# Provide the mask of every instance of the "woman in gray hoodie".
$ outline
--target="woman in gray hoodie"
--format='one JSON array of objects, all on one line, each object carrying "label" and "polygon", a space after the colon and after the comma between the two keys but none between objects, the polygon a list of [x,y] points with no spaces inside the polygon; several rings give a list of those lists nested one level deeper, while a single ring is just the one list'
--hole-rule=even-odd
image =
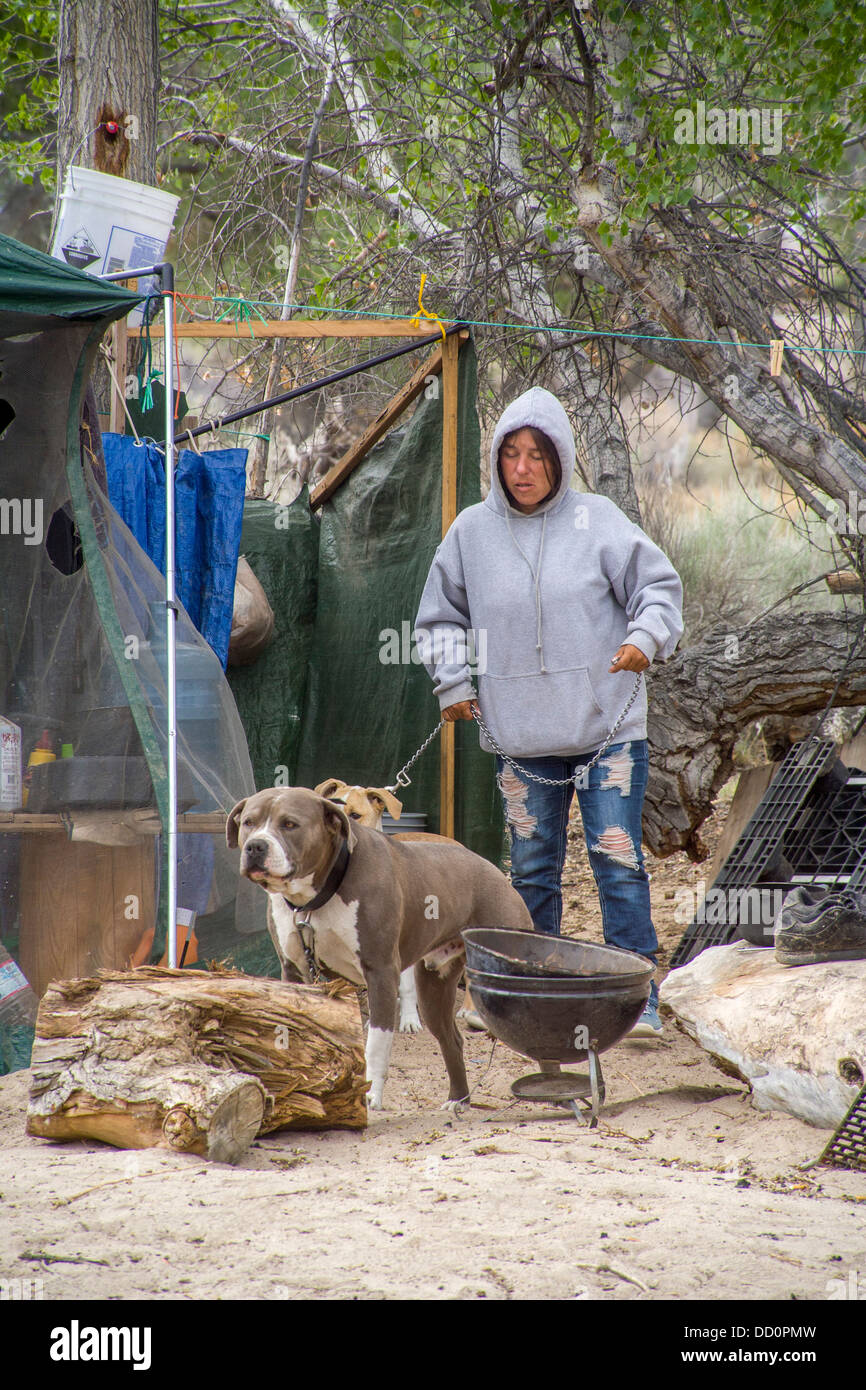
[{"label": "woman in gray hoodie", "polygon": [[[571,798],[577,789],[588,853],[599,893],[605,941],[655,960],[657,947],[641,845],[641,816],[648,771],[645,682],[603,757],[585,772],[629,698],[634,677],[623,677],[671,656],[683,631],[681,580],[663,552],[605,496],[573,491],[574,436],[563,406],[550,392],[536,386],[511,403],[498,421],[491,445],[491,488],[485,501],[461,511],[435,553],[416,617],[416,640],[446,720],[471,717],[474,700],[498,746],[535,776],[565,781],[554,787],[530,779],[495,755],[510,833],[512,882],[525,901],[538,931],[559,934],[562,914],[561,882]],[[646,1012],[634,1031],[635,1037],[660,1034],[655,982]],[[479,652],[477,697],[471,679],[470,654]],[[494,751],[482,733],[481,747]]]}]

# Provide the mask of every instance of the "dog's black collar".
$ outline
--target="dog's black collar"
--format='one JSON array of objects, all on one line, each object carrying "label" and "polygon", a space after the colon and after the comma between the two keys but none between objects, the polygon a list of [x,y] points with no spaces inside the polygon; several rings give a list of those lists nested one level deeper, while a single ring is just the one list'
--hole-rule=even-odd
[{"label": "dog's black collar", "polygon": [[343,838],[339,849],[322,887],[312,900],[302,905],[293,904],[288,898],[283,898],[295,912],[300,912],[306,915],[318,909],[324,905],[334,896],[341,884],[348,868],[350,857],[347,840]]}]

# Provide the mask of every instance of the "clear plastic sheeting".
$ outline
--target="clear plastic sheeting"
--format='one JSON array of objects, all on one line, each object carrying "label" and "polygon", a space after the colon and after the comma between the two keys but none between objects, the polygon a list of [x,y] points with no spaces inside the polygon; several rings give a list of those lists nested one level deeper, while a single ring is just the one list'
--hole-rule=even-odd
[{"label": "clear plastic sheeting", "polygon": [[[82,479],[101,563],[89,565],[107,653],[100,663],[101,681],[92,698],[98,699],[97,714],[90,705],[89,723],[121,741],[111,754],[130,759],[142,753],[140,730],[154,749],[149,763],[153,787],[162,795],[167,727],[164,577],[146,556],[97,485],[92,467],[85,455]],[[224,816],[239,798],[255,789],[244,729],[219,659],[180,606],[177,625],[178,812],[189,817]],[[199,949],[233,954],[232,930],[245,936],[265,929],[265,897],[237,873],[237,853],[227,849],[222,827],[217,834],[181,833],[178,845],[178,908],[204,916],[217,915],[218,937],[208,940],[205,921],[198,922]],[[127,807],[136,799],[126,767]]]},{"label": "clear plastic sheeting", "polygon": [[[0,297],[0,713],[20,734],[22,793],[7,792],[0,810],[0,937],[40,995],[49,981],[161,958],[165,948],[165,922],[160,903],[167,812],[165,580],[107,501],[99,435],[92,415],[81,432],[82,398],[99,341],[112,318],[128,311],[132,297],[65,268],[56,313],[50,313],[52,260],[24,248],[9,304]],[[177,622],[179,839],[180,949],[189,934],[187,965],[223,958],[263,973],[277,969],[265,928],[266,897],[238,875],[237,853],[225,847],[224,813],[255,787],[244,732],[219,660],[181,608]],[[37,275],[40,313],[32,313],[24,287],[30,268]],[[76,297],[77,279],[84,280],[83,311]]]}]

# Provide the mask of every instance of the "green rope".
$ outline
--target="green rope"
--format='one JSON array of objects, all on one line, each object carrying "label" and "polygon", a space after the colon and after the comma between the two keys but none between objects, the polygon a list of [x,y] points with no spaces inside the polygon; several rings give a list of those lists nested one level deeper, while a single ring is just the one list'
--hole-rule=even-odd
[{"label": "green rope", "polygon": [[163,375],[162,371],[157,370],[149,372],[147,380],[142,391],[140,387],[141,401],[141,410],[143,414],[153,409],[154,405],[152,386],[153,382]]},{"label": "green rope", "polygon": [[267,322],[263,315],[255,308],[256,301],[248,301],[242,296],[216,296],[214,302],[223,302],[227,305],[222,313],[216,317],[217,323],[231,316],[233,316],[236,328],[240,322],[248,324],[251,338],[255,337],[252,327],[252,312],[254,312],[263,324]]},{"label": "green rope", "polygon": [[[689,344],[755,348],[769,351],[770,342],[756,342],[694,338],[600,330],[594,327],[573,327],[499,321],[480,321],[460,319],[460,324],[469,327],[488,327],[552,333],[565,333],[588,337]],[[359,318],[388,318],[404,321],[408,316],[404,313],[396,313],[385,311],[361,311],[301,303],[287,305],[273,299],[248,300],[241,297],[234,299],[227,296],[215,296],[214,302],[228,301],[230,305],[242,306],[241,317],[245,323],[250,321],[249,309],[258,305],[320,313],[331,316],[344,315]],[[802,352],[833,353],[847,353],[852,356],[866,355],[866,350],[844,347],[820,347],[791,343],[785,340],[786,349]],[[215,321],[220,321],[230,314],[227,308]],[[453,324],[459,321],[445,318],[444,323]],[[257,313],[262,322],[268,322],[262,315]]]},{"label": "green rope", "polygon": [[145,303],[143,316],[144,332],[144,346],[139,363],[137,372],[140,406],[142,413],[152,410],[154,404],[152,387],[153,381],[157,379],[163,375],[162,371],[154,371],[153,366],[153,355],[149,308],[150,300],[162,296],[149,296]]}]

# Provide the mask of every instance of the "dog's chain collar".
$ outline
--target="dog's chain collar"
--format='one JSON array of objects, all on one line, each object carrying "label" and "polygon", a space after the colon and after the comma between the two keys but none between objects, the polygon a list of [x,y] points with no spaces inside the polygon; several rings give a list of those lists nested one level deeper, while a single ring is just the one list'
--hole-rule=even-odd
[{"label": "dog's chain collar", "polygon": [[[326,982],[326,978],[321,970],[316,956],[314,947],[315,937],[314,930],[308,916],[302,917],[298,914],[307,910],[303,909],[295,909],[295,925],[299,936],[312,983],[317,984]],[[305,938],[303,927],[309,927],[313,945]]]},{"label": "dog's chain collar", "polygon": [[[340,846],[327,874],[324,884],[312,900],[306,904],[297,907],[284,897],[284,901],[292,908],[295,926],[298,932],[305,958],[313,983],[323,983],[327,978],[321,971],[315,952],[315,933],[310,918],[311,913],[326,904],[333,897],[343,880],[351,857],[346,839],[342,839]],[[303,930],[304,926],[310,929],[311,941],[307,941]]]}]

